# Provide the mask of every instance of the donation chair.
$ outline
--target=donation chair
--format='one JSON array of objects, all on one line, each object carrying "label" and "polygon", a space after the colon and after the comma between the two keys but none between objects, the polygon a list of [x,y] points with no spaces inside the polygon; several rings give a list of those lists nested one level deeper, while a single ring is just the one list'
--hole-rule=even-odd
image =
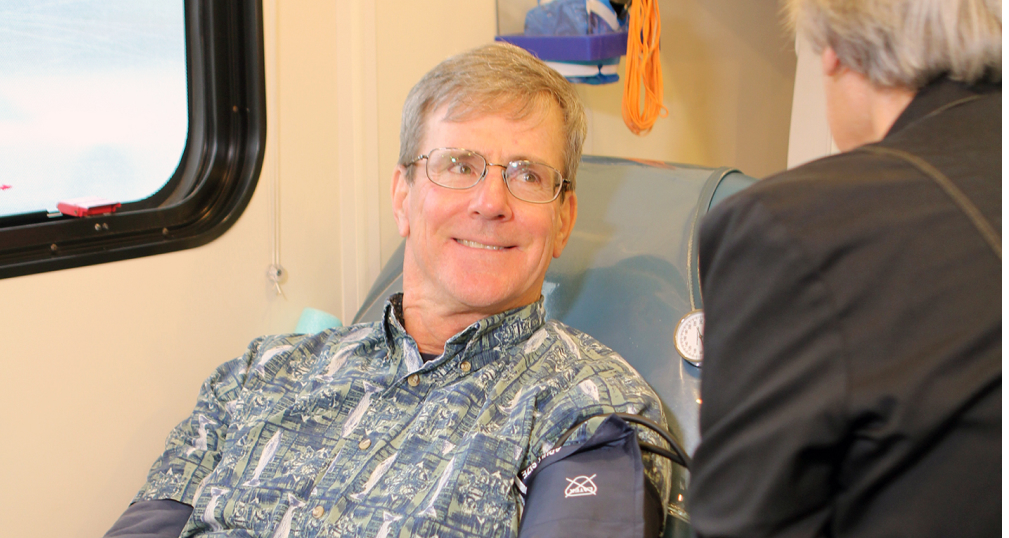
[{"label": "donation chair", "polygon": [[[699,383],[703,361],[700,352],[701,321],[689,314],[702,308],[697,262],[697,235],[700,218],[719,201],[756,181],[736,170],[592,156],[584,156],[577,175],[579,216],[563,255],[551,263],[543,288],[547,316],[588,333],[623,356],[648,382],[664,402],[669,431],[691,455],[698,444]],[[403,248],[402,244],[382,271],[352,322],[380,321],[385,300],[390,294],[402,291]],[[664,532],[665,537],[685,537],[691,534],[684,499],[689,473],[675,464]]]}]

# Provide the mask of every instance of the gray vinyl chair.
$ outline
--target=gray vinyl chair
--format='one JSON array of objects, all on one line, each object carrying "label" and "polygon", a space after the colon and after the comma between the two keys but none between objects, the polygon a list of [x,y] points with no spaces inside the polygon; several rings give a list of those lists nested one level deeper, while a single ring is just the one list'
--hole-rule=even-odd
[{"label": "gray vinyl chair", "polygon": [[[698,442],[699,387],[701,368],[688,350],[682,356],[674,341],[678,324],[688,314],[702,308],[697,262],[697,231],[700,218],[719,201],[751,184],[756,180],[730,168],[710,168],[667,163],[584,156],[577,177],[579,213],[574,231],[562,256],[552,262],[543,287],[547,315],[591,335],[626,358],[654,388],[665,404],[669,430],[691,455]],[[387,296],[402,290],[402,245],[384,268],[353,322],[380,320]],[[689,474],[676,465],[664,535],[668,537],[683,537],[691,535],[684,499]]]}]

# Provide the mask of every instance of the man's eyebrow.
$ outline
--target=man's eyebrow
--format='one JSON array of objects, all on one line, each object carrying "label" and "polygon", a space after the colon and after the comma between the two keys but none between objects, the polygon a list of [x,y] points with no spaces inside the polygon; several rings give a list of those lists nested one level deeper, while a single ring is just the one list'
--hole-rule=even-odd
[{"label": "man's eyebrow", "polygon": [[523,155],[521,154],[516,156],[512,156],[508,158],[508,162],[525,161],[531,162],[533,163],[544,164],[553,168],[557,168],[555,166],[548,163],[546,159],[542,159],[531,156]]}]

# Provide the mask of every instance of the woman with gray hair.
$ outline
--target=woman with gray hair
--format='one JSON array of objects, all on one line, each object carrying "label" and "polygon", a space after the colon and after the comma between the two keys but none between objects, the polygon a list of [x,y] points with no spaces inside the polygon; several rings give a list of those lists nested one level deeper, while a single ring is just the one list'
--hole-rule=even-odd
[{"label": "woman with gray hair", "polygon": [[714,208],[701,226],[700,259],[706,318],[700,444],[694,456],[689,503],[693,526],[700,536],[997,536],[1001,529],[1001,2],[978,0],[790,0],[786,11],[793,27],[821,56],[830,129],[842,152],[771,177]]}]

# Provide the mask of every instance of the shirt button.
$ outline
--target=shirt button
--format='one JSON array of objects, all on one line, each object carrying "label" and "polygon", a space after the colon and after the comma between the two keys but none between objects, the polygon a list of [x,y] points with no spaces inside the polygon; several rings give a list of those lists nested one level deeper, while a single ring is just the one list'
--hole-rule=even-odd
[{"label": "shirt button", "polygon": [[471,365],[469,361],[463,361],[460,365],[461,370],[464,372],[469,372],[471,369]]},{"label": "shirt button", "polygon": [[417,374],[413,374],[408,377],[408,383],[411,387],[415,387],[418,386],[419,382],[419,375]]},{"label": "shirt button", "polygon": [[365,450],[369,448],[371,445],[371,440],[367,438],[365,438],[358,445],[361,450]]},{"label": "shirt button", "polygon": [[317,519],[321,519],[325,514],[325,510],[323,506],[319,505],[321,506],[316,506],[311,512],[313,517]]}]

